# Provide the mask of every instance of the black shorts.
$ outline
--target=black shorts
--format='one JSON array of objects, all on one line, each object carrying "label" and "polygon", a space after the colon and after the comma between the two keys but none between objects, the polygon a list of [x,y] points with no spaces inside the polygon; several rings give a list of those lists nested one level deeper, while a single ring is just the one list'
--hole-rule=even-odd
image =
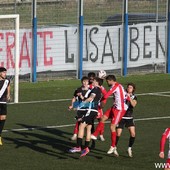
[{"label": "black shorts", "polygon": [[98,113],[97,111],[90,111],[89,113],[87,109],[86,113],[82,119],[82,121],[80,122],[84,123],[84,122],[89,125],[92,125],[93,124],[96,117]]},{"label": "black shorts", "polygon": [[79,110],[78,109],[76,118],[79,119],[83,117],[84,117],[85,113],[86,115],[87,110]]},{"label": "black shorts", "polygon": [[0,103],[0,115],[7,115],[7,104],[4,104]]},{"label": "black shorts", "polygon": [[129,128],[127,127],[135,126],[134,119],[133,118],[131,119],[125,119],[123,117],[119,123],[116,128],[124,129],[124,127]]}]

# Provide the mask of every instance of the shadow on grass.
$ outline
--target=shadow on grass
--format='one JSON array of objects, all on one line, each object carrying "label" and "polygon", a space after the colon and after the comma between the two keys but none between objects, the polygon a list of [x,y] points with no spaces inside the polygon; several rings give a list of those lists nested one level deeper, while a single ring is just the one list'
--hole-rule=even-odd
[{"label": "shadow on grass", "polygon": [[28,129],[27,130],[27,131],[10,131],[15,135],[12,137],[4,137],[5,140],[11,142],[16,145],[15,147],[17,148],[26,147],[37,152],[45,154],[56,157],[59,159],[66,159],[70,158],[77,159],[73,154],[68,153],[68,151],[71,147],[75,146],[75,144],[68,140],[67,134],[68,135],[72,136],[71,135],[70,133],[60,130],[56,129],[50,129],[42,128],[38,126],[31,126],[23,124],[18,124],[21,126]]}]

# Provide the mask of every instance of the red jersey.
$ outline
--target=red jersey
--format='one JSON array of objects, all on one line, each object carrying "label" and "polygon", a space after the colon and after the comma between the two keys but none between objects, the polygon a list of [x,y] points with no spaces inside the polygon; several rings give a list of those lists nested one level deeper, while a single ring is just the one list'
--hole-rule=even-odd
[{"label": "red jersey", "polygon": [[169,145],[168,158],[170,158],[170,128],[167,128],[163,134],[162,135],[160,143],[160,152],[164,152],[165,145],[166,141],[166,139],[169,139]]},{"label": "red jersey", "polygon": [[126,110],[128,109],[128,105],[126,104],[127,98],[127,94],[122,85],[116,82],[111,88],[104,96],[103,98],[106,99],[111,95],[113,94],[114,98],[114,100],[113,104],[116,109],[117,107],[117,110]]}]

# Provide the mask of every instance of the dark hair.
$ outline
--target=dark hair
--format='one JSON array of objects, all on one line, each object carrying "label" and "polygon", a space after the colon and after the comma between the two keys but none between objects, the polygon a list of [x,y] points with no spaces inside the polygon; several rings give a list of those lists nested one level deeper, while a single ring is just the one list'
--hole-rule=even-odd
[{"label": "dark hair", "polygon": [[133,93],[136,89],[136,85],[133,83],[129,83],[128,82],[127,87],[130,86],[134,87],[133,88]]},{"label": "dark hair", "polygon": [[103,83],[103,79],[98,78],[100,77],[95,77],[94,80],[96,80],[99,84],[100,87]]},{"label": "dark hair", "polygon": [[8,71],[5,69],[7,68],[1,67],[0,67],[0,72]]},{"label": "dark hair", "polygon": [[108,75],[107,77],[106,75],[106,80],[111,80],[116,81],[116,79],[115,75]]},{"label": "dark hair", "polygon": [[86,80],[88,81],[90,79],[86,76],[83,76],[81,80],[82,83],[85,79]]},{"label": "dark hair", "polygon": [[96,76],[94,72],[89,72],[88,75],[88,77],[95,77]]}]

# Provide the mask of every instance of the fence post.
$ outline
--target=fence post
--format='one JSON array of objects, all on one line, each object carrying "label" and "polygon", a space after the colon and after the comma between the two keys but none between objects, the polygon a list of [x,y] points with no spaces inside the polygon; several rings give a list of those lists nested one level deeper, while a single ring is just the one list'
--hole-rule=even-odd
[{"label": "fence post", "polygon": [[168,20],[167,25],[168,29],[167,30],[168,34],[167,45],[167,59],[166,64],[167,62],[166,67],[166,72],[169,73],[170,73],[170,0],[168,0],[168,12],[167,10],[168,14]]},{"label": "fence post", "polygon": [[33,0],[32,5],[32,65],[31,74],[32,82],[36,82],[37,80],[36,66],[37,60],[37,18],[36,14],[37,10],[36,12],[37,8],[37,0]]},{"label": "fence post", "polygon": [[128,0],[124,0],[124,11],[123,18],[124,16],[123,31],[123,74],[122,72],[123,76],[125,76],[127,75],[127,65],[128,49]]},{"label": "fence post", "polygon": [[79,19],[79,23],[78,26],[79,24],[78,33],[79,33],[78,36],[78,47],[79,45],[78,49],[79,47],[78,52],[78,62],[77,75],[78,79],[81,79],[82,77],[83,57],[83,26],[84,22],[83,9],[83,0],[79,0],[78,3],[79,1],[79,10],[78,8],[79,12],[78,10]]}]

